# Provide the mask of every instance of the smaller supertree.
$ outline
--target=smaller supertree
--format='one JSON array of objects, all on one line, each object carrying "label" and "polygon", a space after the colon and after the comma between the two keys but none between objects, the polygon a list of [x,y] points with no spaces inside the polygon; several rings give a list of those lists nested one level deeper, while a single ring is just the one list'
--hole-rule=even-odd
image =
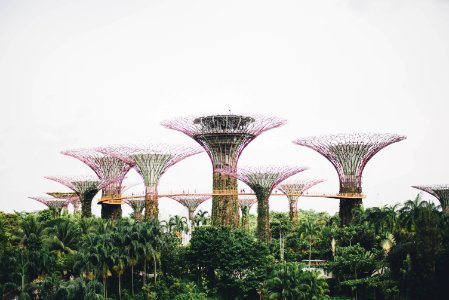
[{"label": "smaller supertree", "polygon": [[174,145],[158,144],[141,146],[131,147],[119,147],[99,148],[97,150],[103,153],[117,158],[133,167],[141,176],[145,185],[145,219],[157,219],[159,214],[158,205],[158,195],[157,188],[161,177],[169,168],[178,162],[190,156],[203,152],[205,151],[198,147],[193,147]]},{"label": "smaller supertree", "polygon": [[339,213],[341,226],[347,226],[353,218],[353,209],[362,205],[362,176],[364,169],[371,158],[381,150],[394,143],[404,140],[405,136],[394,134],[368,133],[354,133],[350,134],[337,134],[320,136],[316,136],[301,138],[292,142],[298,145],[304,146],[316,151],[325,157],[328,161],[332,163],[338,174],[340,183],[340,188],[339,193],[342,197],[340,199],[340,209]]},{"label": "smaller supertree", "polygon": [[61,198],[41,197],[28,197],[47,206],[49,210],[53,212],[55,216],[59,216],[61,213],[62,209],[67,208],[67,207],[70,202],[70,198],[68,199]]},{"label": "smaller supertree", "polygon": [[249,229],[250,222],[249,216],[249,212],[251,208],[257,201],[257,199],[256,198],[246,199],[240,199],[239,197],[239,206],[241,210],[242,215],[241,220],[241,227],[248,231]]},{"label": "smaller supertree", "polygon": [[[116,197],[120,198],[122,191],[122,183],[131,166],[121,160],[111,156],[100,152],[96,149],[90,148],[82,148],[73,150],[61,151],[62,154],[75,158],[83,162],[93,170],[100,180],[110,180],[116,177],[115,183],[107,186],[102,189],[102,196]],[[101,212],[102,218],[107,218],[116,219],[121,217],[122,211],[120,204],[114,204],[106,202],[101,202],[102,208]]]},{"label": "smaller supertree", "polygon": [[428,185],[412,186],[412,187],[426,192],[437,198],[441,205],[443,211],[447,214],[449,214],[449,184],[441,184],[439,185]]},{"label": "smaller supertree", "polygon": [[133,212],[133,218],[136,220],[142,220],[143,218],[143,211],[145,207],[145,198],[143,197],[139,198],[125,199],[124,202],[125,203],[129,205],[132,208]]},{"label": "smaller supertree", "polygon": [[81,204],[79,198],[77,194],[73,192],[48,192],[46,194],[54,198],[67,199],[70,205],[71,204],[72,204],[74,209],[74,212],[78,212],[80,209]]},{"label": "smaller supertree", "polygon": [[75,177],[54,177],[48,176],[47,179],[55,181],[64,185],[75,192],[79,198],[81,205],[81,217],[92,217],[91,206],[93,197],[102,189],[118,180],[117,179],[103,180],[98,179],[94,177],[83,176]]},{"label": "smaller supertree", "polygon": [[300,196],[311,187],[324,181],[323,179],[311,180],[306,179],[304,180],[300,180],[293,182],[285,183],[278,186],[279,190],[286,195],[289,201],[289,219],[296,227],[299,223],[299,217],[297,204]]},{"label": "smaller supertree", "polygon": [[197,208],[204,202],[211,198],[209,197],[211,196],[189,196],[185,195],[187,196],[170,196],[170,198],[176,201],[187,208],[188,210],[188,215],[190,222],[193,228],[194,224],[194,213]]},{"label": "smaller supertree", "polygon": [[[291,176],[308,169],[307,167],[275,166],[269,166],[267,167],[255,167],[239,168],[236,173],[229,173],[229,175],[234,176],[246,184],[255,192],[258,204],[257,229],[257,236],[260,241],[271,242],[271,237],[269,223],[269,198],[273,189],[281,182]],[[221,171],[225,174],[230,171],[225,170]]]}]

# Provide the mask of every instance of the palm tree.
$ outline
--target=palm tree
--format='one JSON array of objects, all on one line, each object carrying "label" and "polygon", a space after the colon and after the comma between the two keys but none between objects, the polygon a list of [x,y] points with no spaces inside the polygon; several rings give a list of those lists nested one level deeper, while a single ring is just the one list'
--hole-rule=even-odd
[{"label": "palm tree", "polygon": [[302,232],[301,235],[307,241],[309,245],[309,268],[311,265],[311,260],[312,246],[315,241],[318,237],[318,234],[320,230],[320,226],[315,222],[309,219],[302,224],[301,229]]},{"label": "palm tree", "polygon": [[193,221],[195,225],[196,226],[207,225],[207,224],[209,220],[208,212],[206,211],[199,210],[195,216]]},{"label": "palm tree", "polygon": [[305,295],[301,289],[305,287],[302,286],[301,277],[303,272],[300,265],[296,263],[282,263],[275,266],[273,273],[271,277],[267,282],[267,287],[269,299],[304,299]]},{"label": "palm tree", "polygon": [[175,216],[170,218],[168,223],[170,232],[175,234],[180,241],[181,243],[182,239],[182,233],[188,233],[189,229],[188,222],[186,217],[181,217],[177,215]]},{"label": "palm tree", "polygon": [[399,220],[403,226],[409,230],[409,231],[414,232],[415,230],[415,222],[418,217],[421,208],[429,204],[421,199],[421,193],[420,193],[414,198],[416,199],[406,201],[403,206],[399,211],[400,215],[399,216]]},{"label": "palm tree", "polygon": [[61,257],[65,254],[72,254],[78,249],[80,233],[78,229],[74,223],[68,220],[64,220],[58,223],[53,227],[47,229],[47,235],[45,241],[51,251],[57,255],[57,257]]}]

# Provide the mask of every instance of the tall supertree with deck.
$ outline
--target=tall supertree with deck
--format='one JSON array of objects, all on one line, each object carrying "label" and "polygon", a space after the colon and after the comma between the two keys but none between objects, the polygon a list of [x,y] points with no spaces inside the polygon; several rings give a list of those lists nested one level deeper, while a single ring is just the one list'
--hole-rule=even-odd
[{"label": "tall supertree with deck", "polygon": [[379,151],[389,145],[405,139],[405,136],[393,134],[363,133],[357,133],[353,134],[340,134],[310,137],[298,139],[292,142],[298,145],[304,146],[312,149],[318,152],[331,162],[339,175],[340,187],[339,193],[341,194],[340,203],[340,221],[342,226],[349,224],[352,218],[352,210],[362,204],[362,197],[358,198],[357,195],[361,196],[362,190],[361,180],[363,171],[368,161]]},{"label": "tall supertree with deck", "polygon": [[223,173],[237,178],[246,184],[255,192],[258,205],[257,228],[257,236],[260,241],[271,242],[271,237],[269,223],[269,198],[273,189],[281,182],[293,175],[308,169],[307,167],[277,166],[270,166],[266,167],[253,167],[239,168],[237,172],[229,173],[225,169]]},{"label": "tall supertree with deck", "polygon": [[70,198],[65,198],[43,197],[29,197],[29,198],[41,203],[48,207],[48,209],[52,211],[53,212],[55,216],[57,216],[61,215],[61,213],[62,209],[67,208],[67,207],[70,202]]},{"label": "tall supertree with deck", "polygon": [[133,212],[133,217],[134,219],[139,221],[143,219],[143,213],[145,206],[145,197],[139,197],[137,198],[125,199],[124,202],[125,203],[129,205],[132,208]]},{"label": "tall supertree with deck", "polygon": [[286,120],[275,117],[261,116],[247,116],[230,114],[228,115],[212,115],[193,117],[180,118],[169,121],[161,122],[167,128],[179,131],[194,139],[197,142],[206,150],[211,160],[213,168],[213,185],[212,212],[212,224],[216,226],[223,225],[227,225],[236,228],[239,224],[239,213],[237,191],[237,180],[229,175],[222,174],[217,170],[228,170],[236,173],[238,160],[244,148],[259,135],[266,131],[280,126],[285,124]]},{"label": "tall supertree with deck", "polygon": [[420,185],[412,186],[412,187],[426,192],[437,198],[441,205],[443,211],[447,214],[449,214],[449,184],[440,184],[438,185]]},{"label": "tall supertree with deck", "polygon": [[158,144],[145,146],[131,147],[99,148],[99,151],[117,158],[132,166],[139,173],[143,180],[145,185],[145,219],[157,219],[159,214],[158,205],[158,194],[157,189],[161,176],[172,166],[178,162],[190,156],[203,152],[201,148],[176,145]]},{"label": "tall supertree with deck", "polygon": [[[65,155],[73,157],[83,162],[93,170],[100,180],[109,180],[114,178],[118,178],[116,182],[102,189],[102,196],[110,196],[120,198],[122,191],[122,182],[131,167],[130,165],[115,157],[101,153],[95,149],[89,148],[79,149],[63,151],[61,153]],[[110,203],[102,202],[101,217],[106,218],[116,219],[121,217],[122,211],[120,200],[118,203]]]},{"label": "tall supertree with deck", "polygon": [[194,215],[195,211],[201,204],[211,198],[209,197],[211,196],[198,196],[183,195],[179,196],[170,196],[170,198],[176,201],[187,208],[188,210],[188,217],[190,221],[192,228],[194,224]]},{"label": "tall supertree with deck", "polygon": [[78,196],[81,203],[81,217],[91,217],[92,215],[91,206],[93,198],[101,189],[105,188],[109,185],[115,183],[117,179],[103,180],[93,177],[84,176],[74,177],[54,177],[48,176],[44,178],[46,178],[55,181],[64,185],[73,191]]},{"label": "tall supertree with deck", "polygon": [[241,218],[241,227],[248,231],[250,226],[249,212],[252,206],[256,203],[257,203],[257,198],[245,199],[240,199],[239,197],[239,206],[241,210],[242,217]]},{"label": "tall supertree with deck", "polygon": [[289,201],[289,216],[290,222],[296,226],[299,224],[299,219],[298,208],[297,206],[299,197],[310,188],[324,181],[325,180],[319,179],[314,180],[312,179],[304,179],[293,182],[286,183],[282,184],[277,187],[282,193],[286,195]]}]

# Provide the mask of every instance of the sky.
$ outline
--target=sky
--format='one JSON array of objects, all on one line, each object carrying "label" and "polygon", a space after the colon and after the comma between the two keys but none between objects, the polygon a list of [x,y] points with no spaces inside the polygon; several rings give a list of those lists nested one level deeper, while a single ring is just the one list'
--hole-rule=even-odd
[{"label": "sky", "polygon": [[[404,134],[408,139],[381,150],[366,166],[363,177],[364,207],[401,203],[418,195],[411,185],[448,183],[449,145],[447,112],[449,95],[449,0],[401,0],[205,1],[33,0],[0,0],[0,185],[1,191],[0,210],[8,212],[41,210],[43,205],[27,198],[53,191],[68,191],[63,185],[47,180],[43,176],[93,174],[89,168],[77,160],[60,154],[61,150],[120,144],[170,143],[196,145],[194,141],[181,133],[163,128],[160,121],[181,116],[228,113],[272,115],[287,119],[287,125],[262,134],[244,150],[238,165],[290,165],[309,166],[309,170],[291,179],[322,178],[328,180],[310,190],[314,192],[333,193],[338,192],[338,177],[330,162],[312,150],[292,144],[292,140],[306,136],[336,133],[381,132]],[[211,164],[205,153],[187,159],[174,166],[162,177],[159,187],[160,192],[188,190],[210,192],[212,183]],[[334,213],[338,210],[338,199],[301,198],[299,208]],[[180,205],[163,197],[160,202],[161,217],[188,213]],[[127,184],[138,183],[130,192],[138,193],[144,190],[139,177],[133,170],[125,180]],[[286,211],[288,207],[286,197],[272,197],[272,210]],[[199,208],[210,209],[210,200]],[[101,209],[94,204],[94,213],[99,215]],[[436,201],[430,196],[424,195],[425,200]]]}]

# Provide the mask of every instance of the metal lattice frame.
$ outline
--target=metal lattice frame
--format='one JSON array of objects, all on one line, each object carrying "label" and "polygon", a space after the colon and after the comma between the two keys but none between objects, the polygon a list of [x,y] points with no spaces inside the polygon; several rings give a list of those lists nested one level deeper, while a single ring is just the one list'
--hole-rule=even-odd
[{"label": "metal lattice frame", "polygon": [[29,197],[29,198],[41,203],[48,207],[50,210],[54,211],[57,216],[61,214],[62,209],[67,208],[67,207],[70,202],[70,198],[62,198],[42,197]]},{"label": "metal lattice frame", "polygon": [[[122,190],[122,182],[131,167],[130,165],[117,158],[100,152],[96,149],[90,148],[84,148],[78,149],[64,151],[60,152],[65,155],[73,157],[83,162],[91,168],[97,175],[100,180],[108,180],[113,178],[117,178],[117,182],[106,187],[102,190],[103,196],[111,196],[120,197]],[[116,204],[113,205],[102,203],[102,218],[111,218],[115,219],[121,217],[122,212],[120,204],[116,205]]]},{"label": "metal lattice frame", "polygon": [[54,198],[66,199],[70,201],[68,202],[73,205],[74,209],[74,212],[76,212],[80,210],[81,203],[77,194],[73,192],[48,192],[46,194]]},{"label": "metal lattice frame", "polygon": [[193,222],[195,210],[204,202],[211,198],[210,196],[171,196],[170,198],[176,201],[187,208],[188,210],[189,221]]},{"label": "metal lattice frame", "polygon": [[293,182],[290,182],[282,184],[277,187],[280,191],[286,195],[289,201],[289,217],[291,222],[295,225],[299,225],[299,218],[298,209],[297,205],[299,197],[306,191],[310,188],[326,180],[322,179],[304,179]]},{"label": "metal lattice frame", "polygon": [[441,184],[437,185],[426,185],[412,186],[412,187],[426,192],[437,198],[441,205],[443,211],[449,214],[449,184]]},{"label": "metal lattice frame", "polygon": [[126,199],[123,201],[127,204],[132,208],[133,212],[133,216],[135,220],[142,220],[143,218],[143,214],[142,214],[145,207],[145,197],[140,198]]},{"label": "metal lattice frame", "polygon": [[92,199],[98,192],[100,190],[111,184],[114,184],[117,180],[117,178],[112,179],[108,180],[101,180],[97,178],[88,176],[68,177],[58,177],[46,176],[47,179],[55,181],[64,185],[74,191],[78,196],[81,203],[81,217],[92,217],[91,207]]},{"label": "metal lattice frame", "polygon": [[239,206],[241,210],[242,215],[241,220],[241,227],[248,231],[250,226],[249,217],[249,212],[252,206],[256,203],[257,203],[257,199],[255,198],[247,199],[243,199],[239,198]]},{"label": "metal lattice frame", "polygon": [[[224,176],[217,171],[226,169],[232,172],[236,172],[238,160],[242,152],[247,145],[259,135],[268,130],[284,125],[287,121],[280,118],[268,116],[247,116],[231,114],[227,115],[213,115],[190,117],[184,117],[160,123],[167,128],[179,131],[192,138],[204,148],[209,156],[213,166],[213,191],[230,191],[237,190],[237,181],[229,176]],[[239,224],[238,200],[236,195],[214,195],[212,203],[212,224],[217,226],[222,225],[229,225],[235,228]]]},{"label": "metal lattice frame", "polygon": [[[382,149],[391,144],[404,140],[406,137],[401,135],[393,134],[365,133],[356,133],[352,134],[340,134],[308,137],[295,140],[293,143],[313,149],[322,155],[332,163],[338,173],[340,184],[340,194],[362,194],[362,187],[361,183],[363,170],[370,159]],[[352,209],[362,204],[362,198],[352,199],[342,199],[340,201],[340,221],[342,226],[349,224],[352,218]]]},{"label": "metal lattice frame", "polygon": [[[271,238],[269,223],[269,198],[272,191],[279,183],[292,176],[308,169],[308,167],[290,166],[271,166],[263,167],[257,166],[259,167],[251,167],[239,168],[236,173],[229,173],[229,175],[236,177],[247,185],[255,192],[258,204],[257,236],[259,240],[263,241],[270,242]],[[225,173],[228,171],[222,171]]]},{"label": "metal lattice frame", "polygon": [[126,146],[118,147],[100,148],[99,151],[117,158],[134,167],[144,181],[145,187],[145,197],[146,201],[145,210],[145,219],[158,218],[158,198],[157,187],[161,177],[171,166],[184,159],[193,155],[203,152],[202,148],[177,145],[157,144],[152,145],[131,147]]}]

